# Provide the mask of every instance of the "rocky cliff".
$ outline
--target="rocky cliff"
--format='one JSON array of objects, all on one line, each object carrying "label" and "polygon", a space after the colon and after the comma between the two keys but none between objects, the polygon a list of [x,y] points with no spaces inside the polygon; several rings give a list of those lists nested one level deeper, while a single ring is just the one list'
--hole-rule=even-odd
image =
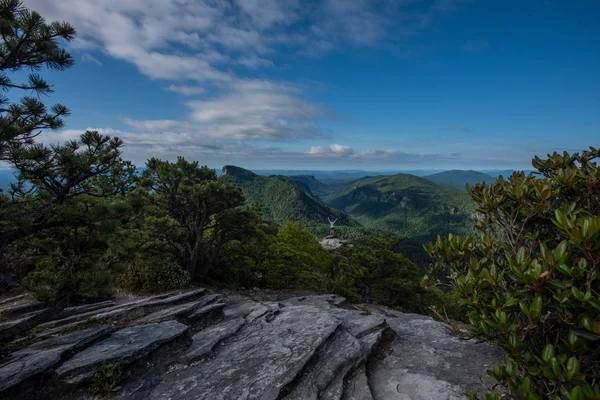
[{"label": "rocky cliff", "polygon": [[380,399],[460,399],[469,390],[483,391],[491,383],[484,372],[502,356],[497,349],[451,336],[445,325],[425,316],[402,313],[378,306],[346,304],[343,298],[330,295],[321,295],[265,300],[233,293],[226,295],[198,290],[130,300],[112,301],[48,312],[43,305],[23,296],[0,300],[0,311],[6,320],[0,324],[0,334],[4,339],[0,363],[0,397],[7,398],[86,399],[95,397],[90,390],[90,381],[100,366],[120,364],[127,373],[113,397],[120,399],[336,399],[357,400]]}]

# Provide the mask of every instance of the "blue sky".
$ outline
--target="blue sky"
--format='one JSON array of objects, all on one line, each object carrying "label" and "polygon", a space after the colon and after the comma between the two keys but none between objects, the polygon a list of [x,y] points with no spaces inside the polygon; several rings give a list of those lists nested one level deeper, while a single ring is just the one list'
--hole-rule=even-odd
[{"label": "blue sky", "polygon": [[528,168],[533,156],[555,151],[578,151],[600,142],[600,2],[593,0],[525,0],[521,1],[465,0],[233,0],[229,1],[173,0],[25,0],[25,4],[50,20],[67,20],[77,28],[79,38],[68,46],[76,61],[75,67],[65,72],[44,73],[56,91],[49,101],[65,103],[73,110],[63,131],[39,136],[47,143],[71,139],[90,127],[125,140],[125,156],[138,164],[153,156],[171,160],[179,154],[216,168],[228,163],[256,169],[325,169]]}]

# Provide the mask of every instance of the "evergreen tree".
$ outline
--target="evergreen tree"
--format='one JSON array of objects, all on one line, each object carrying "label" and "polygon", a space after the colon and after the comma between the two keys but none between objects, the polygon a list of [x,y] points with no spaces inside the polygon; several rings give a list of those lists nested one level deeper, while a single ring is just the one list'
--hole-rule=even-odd
[{"label": "evergreen tree", "polygon": [[153,158],[148,161],[142,176],[142,186],[148,190],[151,207],[146,218],[147,226],[153,241],[175,257],[189,272],[193,279],[204,279],[217,260],[224,245],[252,228],[249,222],[257,217],[252,210],[244,210],[237,208],[245,203],[240,189],[235,185],[223,182],[217,178],[215,171],[205,166],[199,167],[198,161],[189,162],[180,156],[174,163]]},{"label": "evergreen tree", "polygon": [[[39,14],[26,8],[17,0],[0,0],[0,34],[2,38],[0,42],[0,93],[0,115],[0,160],[10,159],[11,148],[32,143],[34,137],[38,135],[42,129],[60,129],[63,125],[63,118],[69,114],[68,108],[59,104],[53,106],[48,109],[38,96],[52,94],[52,88],[37,72],[43,67],[56,70],[65,70],[73,65],[73,59],[60,45],[60,40],[71,41],[75,35],[74,27],[65,22],[53,22],[48,25]],[[31,72],[26,83],[15,83],[8,74],[28,68]],[[11,103],[5,94],[14,89],[23,90],[32,94],[24,96],[19,103]]]}]

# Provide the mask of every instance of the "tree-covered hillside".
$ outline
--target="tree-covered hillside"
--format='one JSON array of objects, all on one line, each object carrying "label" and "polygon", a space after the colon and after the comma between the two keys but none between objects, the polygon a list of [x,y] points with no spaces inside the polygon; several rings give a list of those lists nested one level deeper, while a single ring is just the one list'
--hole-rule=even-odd
[{"label": "tree-covered hillside", "polygon": [[240,187],[243,191],[247,204],[258,203],[262,208],[265,217],[279,223],[287,221],[298,221],[310,226],[323,225],[327,223],[327,218],[338,218],[338,225],[358,226],[357,222],[346,214],[327,205],[314,196],[309,186],[293,177],[279,176],[260,176],[251,171],[233,166],[224,166],[220,178],[234,183]]},{"label": "tree-covered hillside", "polygon": [[331,192],[331,188],[327,185],[320,181],[313,175],[297,175],[293,176],[289,176],[288,178],[290,181],[294,181],[306,185],[313,195],[320,197],[326,195]]},{"label": "tree-covered hillside", "polygon": [[430,175],[424,176],[424,178],[438,184],[455,188],[466,192],[466,184],[473,186],[477,184],[485,182],[490,183],[496,180],[496,178],[481,172],[470,170],[453,170],[447,171]]},{"label": "tree-covered hillside", "polygon": [[406,174],[399,174],[391,176],[378,176],[357,181],[324,197],[324,201],[332,206],[348,213],[366,227],[381,229],[408,237],[421,242],[433,239],[439,234],[444,235],[450,232],[469,232],[472,228],[472,214],[475,210],[474,204],[466,193],[434,183],[426,179]]}]

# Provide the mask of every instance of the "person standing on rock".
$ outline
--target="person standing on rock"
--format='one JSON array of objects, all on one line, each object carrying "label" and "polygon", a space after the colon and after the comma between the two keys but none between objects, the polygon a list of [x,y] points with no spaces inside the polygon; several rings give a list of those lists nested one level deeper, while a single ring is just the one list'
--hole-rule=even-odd
[{"label": "person standing on rock", "polygon": [[339,219],[336,219],[332,221],[331,220],[329,217],[328,220],[330,224],[330,236],[333,237],[334,237],[335,233],[335,222]]}]

